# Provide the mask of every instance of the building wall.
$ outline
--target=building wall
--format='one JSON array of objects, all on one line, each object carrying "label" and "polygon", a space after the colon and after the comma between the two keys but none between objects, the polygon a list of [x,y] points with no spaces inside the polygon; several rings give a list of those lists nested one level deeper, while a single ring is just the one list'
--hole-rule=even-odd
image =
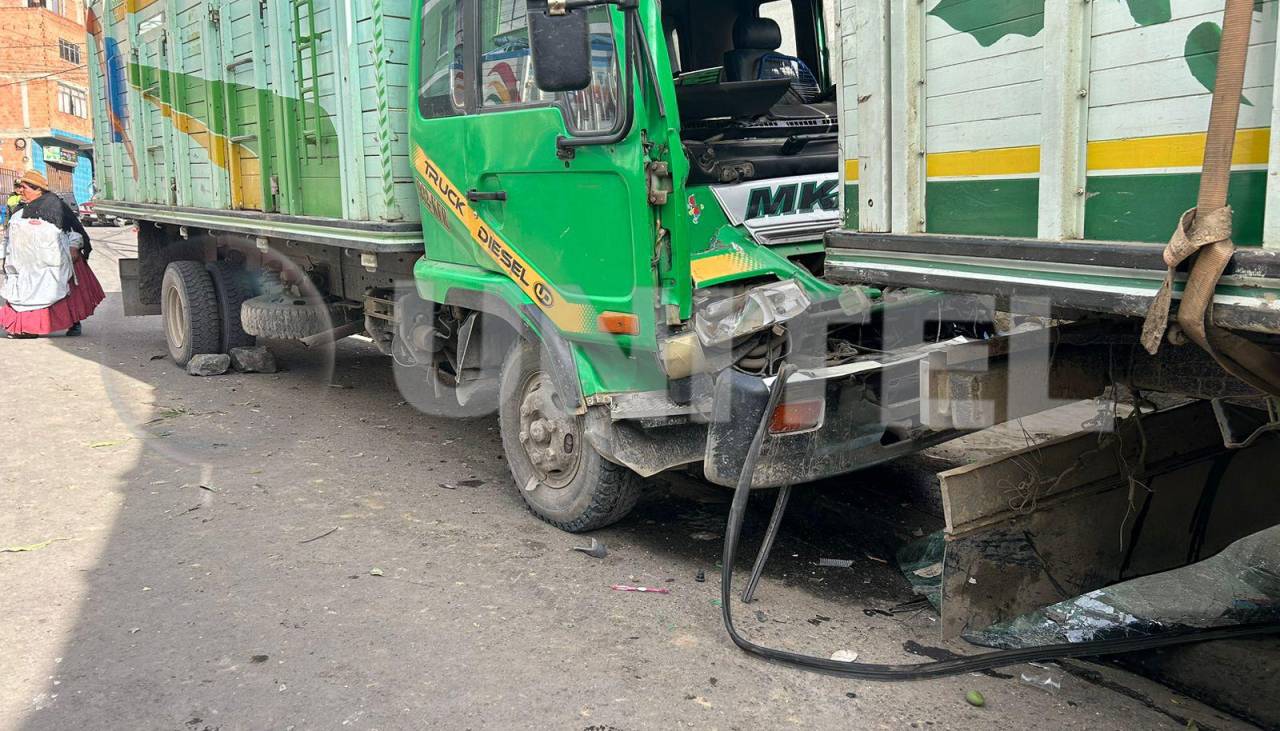
[{"label": "building wall", "polygon": [[[19,170],[33,169],[67,181],[77,200],[86,200],[90,195],[92,126],[89,116],[88,54],[85,45],[85,3],[81,0],[50,0],[48,8],[29,8],[27,0],[0,0],[0,168]],[[84,93],[84,104],[80,116],[59,110],[59,92],[64,86]],[[46,161],[46,149],[55,145],[81,152],[76,166],[59,166]],[[60,53],[60,40],[75,44],[80,61],[65,60]]]}]

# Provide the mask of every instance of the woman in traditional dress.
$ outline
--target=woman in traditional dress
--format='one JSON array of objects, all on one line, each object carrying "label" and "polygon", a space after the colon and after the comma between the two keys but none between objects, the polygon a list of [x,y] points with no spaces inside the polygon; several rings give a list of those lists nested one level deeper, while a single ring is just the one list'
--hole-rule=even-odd
[{"label": "woman in traditional dress", "polygon": [[89,317],[105,296],[100,284],[87,263],[91,247],[88,235],[76,216],[61,198],[51,192],[45,176],[30,170],[18,182],[22,204],[10,220],[0,256],[4,263],[5,280],[0,295],[6,303],[0,309],[0,325],[11,338],[28,338],[63,331],[69,336],[81,335],[81,321]]}]

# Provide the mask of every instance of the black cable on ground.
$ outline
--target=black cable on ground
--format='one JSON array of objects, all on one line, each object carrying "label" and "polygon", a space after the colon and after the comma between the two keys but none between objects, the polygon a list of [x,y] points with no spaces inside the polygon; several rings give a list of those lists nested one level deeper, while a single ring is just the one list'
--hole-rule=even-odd
[{"label": "black cable on ground", "polygon": [[992,669],[1018,663],[1135,652],[1186,643],[1280,633],[1279,624],[1251,624],[1199,629],[1177,630],[1150,637],[1049,645],[1031,648],[997,651],[969,657],[914,664],[853,663],[769,648],[753,643],[740,635],[733,624],[731,611],[733,566],[736,555],[751,482],[770,417],[780,400],[787,380],[797,368],[788,363],[781,370],[772,385],[766,407],[746,455],[733,497],[726,528],[721,575],[722,618],[731,639],[742,649],[765,659],[827,674],[856,679],[890,681],[921,680]]}]

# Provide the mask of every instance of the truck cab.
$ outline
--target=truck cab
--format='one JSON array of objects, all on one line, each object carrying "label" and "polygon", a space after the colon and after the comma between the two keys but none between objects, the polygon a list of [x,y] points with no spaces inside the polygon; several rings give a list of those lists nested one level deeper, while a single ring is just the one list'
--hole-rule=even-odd
[{"label": "truck cab", "polygon": [[[635,502],[640,476],[691,465],[715,483],[734,485],[756,424],[771,420],[752,486],[767,487],[824,477],[878,462],[954,435],[920,425],[913,387],[919,356],[939,340],[987,329],[988,315],[965,307],[959,320],[944,314],[939,295],[919,290],[892,294],[823,281],[823,234],[840,223],[838,124],[823,5],[812,0],[620,1],[573,0],[426,0],[415,5],[409,129],[411,163],[421,207],[425,254],[413,267],[417,298],[399,302],[423,309],[386,335],[401,362],[420,363],[439,393],[497,393],[503,440],[516,484],[535,514],[570,530],[588,530],[616,520]],[[763,414],[768,387],[785,361],[804,368],[773,413]]]}]

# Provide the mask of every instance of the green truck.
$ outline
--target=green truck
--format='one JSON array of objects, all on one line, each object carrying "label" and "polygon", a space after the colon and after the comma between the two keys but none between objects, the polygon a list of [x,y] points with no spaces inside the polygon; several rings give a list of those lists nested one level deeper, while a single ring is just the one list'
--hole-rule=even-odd
[{"label": "green truck", "polygon": [[[1081,345],[1016,389],[1007,361],[1058,340],[1053,327],[1020,342],[998,335],[997,318],[1023,290],[985,285],[1021,281],[1049,300],[1045,315],[1102,315],[1114,344],[1157,289],[1097,299],[1099,282],[1127,286],[1150,273],[1152,250],[1100,243],[1072,256],[1092,272],[1053,259],[1089,230],[1031,230],[1021,206],[1028,186],[1009,175],[1030,153],[998,150],[985,168],[979,144],[1001,131],[977,130],[937,170],[968,162],[993,172],[968,189],[935,183],[921,143],[930,123],[922,105],[897,104],[899,86],[921,99],[924,78],[899,77],[889,59],[906,52],[906,72],[924,74],[924,17],[893,3],[804,0],[280,0],[108,0],[93,3],[89,17],[99,210],[139,221],[139,257],[120,263],[128,314],[160,314],[175,362],[275,337],[320,342],[363,333],[394,361],[397,381],[414,404],[444,415],[497,412],[514,484],[536,515],[568,531],[590,530],[618,520],[634,505],[646,475],[692,466],[714,483],[735,486],[758,423],[769,422],[749,486],[775,486],[846,473],[1069,398],[1094,396],[1116,377],[1185,392],[1169,373],[1207,383],[1195,396],[1240,395],[1233,379],[1208,377],[1205,357],[1175,358],[1201,369],[1189,376],[1156,356],[1128,363],[1122,376]],[[1278,332],[1271,284],[1280,269],[1260,253],[1239,266],[1247,281],[1228,281],[1256,332]],[[770,389],[784,362],[797,366],[778,405],[765,414]],[[976,48],[992,48],[986,19],[969,17]],[[1014,19],[1014,39],[1031,36],[1026,12]],[[942,0],[928,17],[953,17]]]}]

